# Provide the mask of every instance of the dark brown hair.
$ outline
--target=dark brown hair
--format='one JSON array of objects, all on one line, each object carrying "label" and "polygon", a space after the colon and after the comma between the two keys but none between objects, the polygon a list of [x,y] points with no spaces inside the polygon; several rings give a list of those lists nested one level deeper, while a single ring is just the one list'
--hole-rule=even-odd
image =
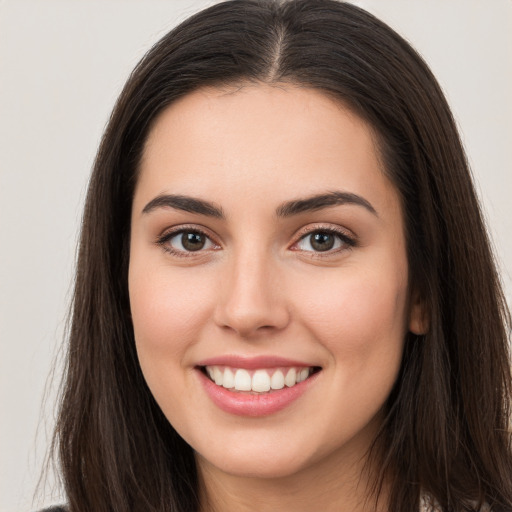
[{"label": "dark brown hair", "polygon": [[100,146],[89,187],[83,220],[69,339],[68,360],[55,441],[71,512],[132,511],[170,511],[191,512],[198,509],[197,475],[192,449],[180,438],[161,412],[145,383],[137,359],[130,315],[127,279],[131,206],[141,152],[155,118],[166,106],[199,87],[229,85],[246,82],[290,83],[320,90],[342,102],[369,123],[377,134],[386,173],[399,190],[403,205],[411,283],[428,309],[429,332],[422,336],[408,334],[400,374],[386,407],[387,415],[372,452],[382,471],[373,479],[376,493],[384,479],[391,482],[390,511],[399,512],[418,510],[421,491],[432,495],[444,511],[476,510],[485,501],[496,511],[512,510],[512,460],[509,431],[511,384],[508,347],[509,317],[465,157],[449,107],[433,75],[418,54],[393,30],[360,8],[333,0],[294,0],[288,1],[234,0],[217,4],[189,18],[156,44],[133,71],[115,107]]}]

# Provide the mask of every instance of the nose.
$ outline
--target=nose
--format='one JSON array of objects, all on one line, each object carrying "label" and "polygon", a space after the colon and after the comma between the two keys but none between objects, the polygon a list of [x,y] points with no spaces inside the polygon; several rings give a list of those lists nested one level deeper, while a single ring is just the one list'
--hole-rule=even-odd
[{"label": "nose", "polygon": [[283,329],[288,325],[290,319],[285,293],[279,276],[279,272],[268,255],[261,254],[244,257],[242,255],[226,267],[225,271],[221,277],[222,281],[214,317],[215,323],[220,327],[236,333],[242,338],[251,338],[265,333],[270,334]]}]

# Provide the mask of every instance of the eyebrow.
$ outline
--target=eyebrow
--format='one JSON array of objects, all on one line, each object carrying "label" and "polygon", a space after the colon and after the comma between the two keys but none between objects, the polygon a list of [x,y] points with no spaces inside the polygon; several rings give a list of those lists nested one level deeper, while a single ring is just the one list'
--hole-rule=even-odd
[{"label": "eyebrow", "polygon": [[328,207],[347,204],[361,206],[373,214],[378,217],[378,215],[375,209],[368,200],[356,194],[339,191],[333,191],[316,195],[302,199],[292,200],[281,205],[276,211],[278,217],[287,217],[310,211],[314,211]]},{"label": "eyebrow", "polygon": [[202,199],[181,195],[164,194],[156,197],[147,204],[142,211],[142,213],[148,213],[158,208],[171,208],[188,212],[207,216],[221,219],[225,218],[222,208]]},{"label": "eyebrow", "polygon": [[[363,207],[371,213],[378,216],[376,211],[369,201],[359,195],[351,193],[339,191],[332,191],[327,193],[319,194],[310,197],[288,201],[282,204],[275,210],[278,217],[288,217],[333,206],[349,204]],[[197,214],[220,219],[225,219],[224,213],[221,207],[211,202],[201,199],[183,195],[163,194],[156,197],[146,204],[141,213],[149,213],[154,210],[160,208],[171,208]]]}]

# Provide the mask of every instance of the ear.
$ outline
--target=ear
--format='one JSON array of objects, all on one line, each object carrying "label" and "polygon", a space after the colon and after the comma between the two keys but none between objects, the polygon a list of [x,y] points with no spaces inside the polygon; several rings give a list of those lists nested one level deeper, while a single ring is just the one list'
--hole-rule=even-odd
[{"label": "ear", "polygon": [[411,297],[408,328],[411,333],[418,335],[422,335],[428,333],[430,321],[429,316],[425,302],[422,298],[417,290],[413,290]]}]

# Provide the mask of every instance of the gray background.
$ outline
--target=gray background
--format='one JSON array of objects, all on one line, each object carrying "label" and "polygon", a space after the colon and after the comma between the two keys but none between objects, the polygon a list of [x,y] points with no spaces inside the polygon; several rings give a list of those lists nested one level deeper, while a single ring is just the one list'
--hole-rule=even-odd
[{"label": "gray background", "polygon": [[[54,417],[55,386],[47,379],[53,363],[59,380],[58,348],[63,338],[67,304],[70,296],[77,234],[88,175],[100,137],[113,104],[132,67],[159,37],[198,8],[215,2],[164,0],[0,0],[0,411],[0,511],[25,512],[42,505],[59,501],[58,488],[52,493],[51,484],[32,502]],[[429,62],[449,98],[463,136],[499,258],[509,303],[512,295],[512,175],[510,167],[512,159],[512,0],[362,0],[353,2],[374,12],[410,40]],[[46,386],[46,405],[41,407]]]}]

